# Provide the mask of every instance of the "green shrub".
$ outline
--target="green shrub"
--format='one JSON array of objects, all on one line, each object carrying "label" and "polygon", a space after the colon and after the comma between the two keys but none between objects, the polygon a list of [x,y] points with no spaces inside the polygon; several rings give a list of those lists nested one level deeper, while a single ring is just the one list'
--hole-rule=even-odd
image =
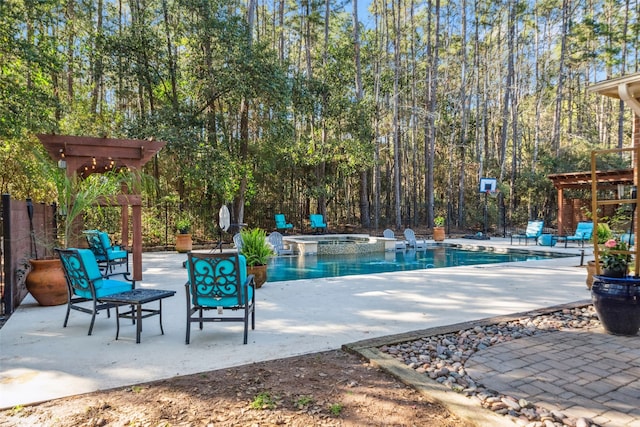
[{"label": "green shrub", "polygon": [[273,255],[273,251],[266,238],[266,232],[259,228],[252,228],[254,229],[243,230],[241,231],[242,243],[241,253],[246,257],[247,265],[252,266],[263,265],[267,264],[268,258]]},{"label": "green shrub", "polygon": [[276,406],[276,402],[268,392],[260,392],[254,399],[251,403],[251,408],[260,410],[265,409],[275,409]]},{"label": "green shrub", "polygon": [[598,223],[597,226],[597,235],[598,243],[600,244],[604,244],[605,242],[613,237],[613,234],[608,224],[606,223]]}]

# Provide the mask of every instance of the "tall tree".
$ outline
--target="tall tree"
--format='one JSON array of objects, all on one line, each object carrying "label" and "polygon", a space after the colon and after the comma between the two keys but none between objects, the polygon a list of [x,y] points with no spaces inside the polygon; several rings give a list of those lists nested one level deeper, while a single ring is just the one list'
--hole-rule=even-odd
[{"label": "tall tree", "polygon": [[[427,114],[425,120],[425,163],[427,172],[425,175],[425,197],[427,205],[427,225],[433,227],[435,196],[435,184],[434,175],[435,153],[436,129],[438,75],[440,40],[440,0],[435,0],[435,9],[432,9],[433,5],[431,0],[429,0],[427,9],[428,13],[427,32],[427,54],[428,64],[426,78],[428,91],[425,97]],[[432,21],[434,22],[433,32],[431,31]]]}]

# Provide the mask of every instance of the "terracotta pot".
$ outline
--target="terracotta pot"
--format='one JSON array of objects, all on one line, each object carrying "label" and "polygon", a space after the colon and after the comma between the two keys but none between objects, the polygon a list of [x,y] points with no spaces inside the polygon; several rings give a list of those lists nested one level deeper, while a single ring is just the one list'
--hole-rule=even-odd
[{"label": "terracotta pot", "polygon": [[27,276],[25,282],[27,289],[38,303],[43,306],[52,306],[64,304],[68,301],[68,294],[67,285],[60,259],[51,259],[35,260],[29,260],[31,267],[31,271]]},{"label": "terracotta pot", "polygon": [[[596,265],[595,261],[592,260],[587,262],[587,274],[586,283],[587,289],[591,289],[593,284],[594,279],[593,277],[596,273]],[[600,267],[601,272],[601,274],[603,269],[602,267],[602,263]]]},{"label": "terracotta pot", "polygon": [[434,227],[433,232],[433,237],[435,241],[444,241],[445,239],[445,228],[443,227]]},{"label": "terracotta pot", "polygon": [[253,274],[256,288],[260,288],[267,280],[267,265],[260,265],[256,266],[247,266],[247,274]]},{"label": "terracotta pot", "polygon": [[192,241],[191,234],[177,234],[176,237],[176,243],[175,247],[177,252],[182,253],[188,252],[192,250]]}]

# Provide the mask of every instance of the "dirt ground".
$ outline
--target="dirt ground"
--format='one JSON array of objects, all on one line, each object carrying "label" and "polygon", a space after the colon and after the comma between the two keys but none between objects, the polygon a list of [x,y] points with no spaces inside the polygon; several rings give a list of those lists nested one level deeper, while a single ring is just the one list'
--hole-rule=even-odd
[{"label": "dirt ground", "polygon": [[335,350],[202,373],[54,400],[32,406],[18,407],[0,412],[0,426],[247,426],[256,427],[279,426],[401,426],[445,427],[461,426],[466,424],[440,405],[354,355]]}]

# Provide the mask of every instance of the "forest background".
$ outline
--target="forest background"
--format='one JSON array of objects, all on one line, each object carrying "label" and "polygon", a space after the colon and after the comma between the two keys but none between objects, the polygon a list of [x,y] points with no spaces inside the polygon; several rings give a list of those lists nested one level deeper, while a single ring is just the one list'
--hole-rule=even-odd
[{"label": "forest background", "polygon": [[[301,222],[309,213],[323,213],[331,224],[349,223],[368,228],[432,225],[435,216],[446,216],[451,226],[476,230],[483,221],[483,197],[479,193],[480,177],[496,178],[512,225],[536,218],[554,222],[558,200],[547,174],[589,170],[591,149],[620,147],[630,142],[632,114],[620,101],[587,92],[595,82],[639,71],[640,2],[625,0],[451,1],[371,0],[362,26],[357,3],[331,0],[3,0],[0,9],[0,192],[41,202],[54,201],[53,182],[38,172],[39,133],[166,140],[167,146],[145,166],[144,173],[155,178],[144,192],[146,206],[176,201],[184,211],[197,204],[215,213],[223,203],[232,206],[233,223],[263,224],[279,212]],[[604,159],[613,166],[625,166],[623,158]]]}]

